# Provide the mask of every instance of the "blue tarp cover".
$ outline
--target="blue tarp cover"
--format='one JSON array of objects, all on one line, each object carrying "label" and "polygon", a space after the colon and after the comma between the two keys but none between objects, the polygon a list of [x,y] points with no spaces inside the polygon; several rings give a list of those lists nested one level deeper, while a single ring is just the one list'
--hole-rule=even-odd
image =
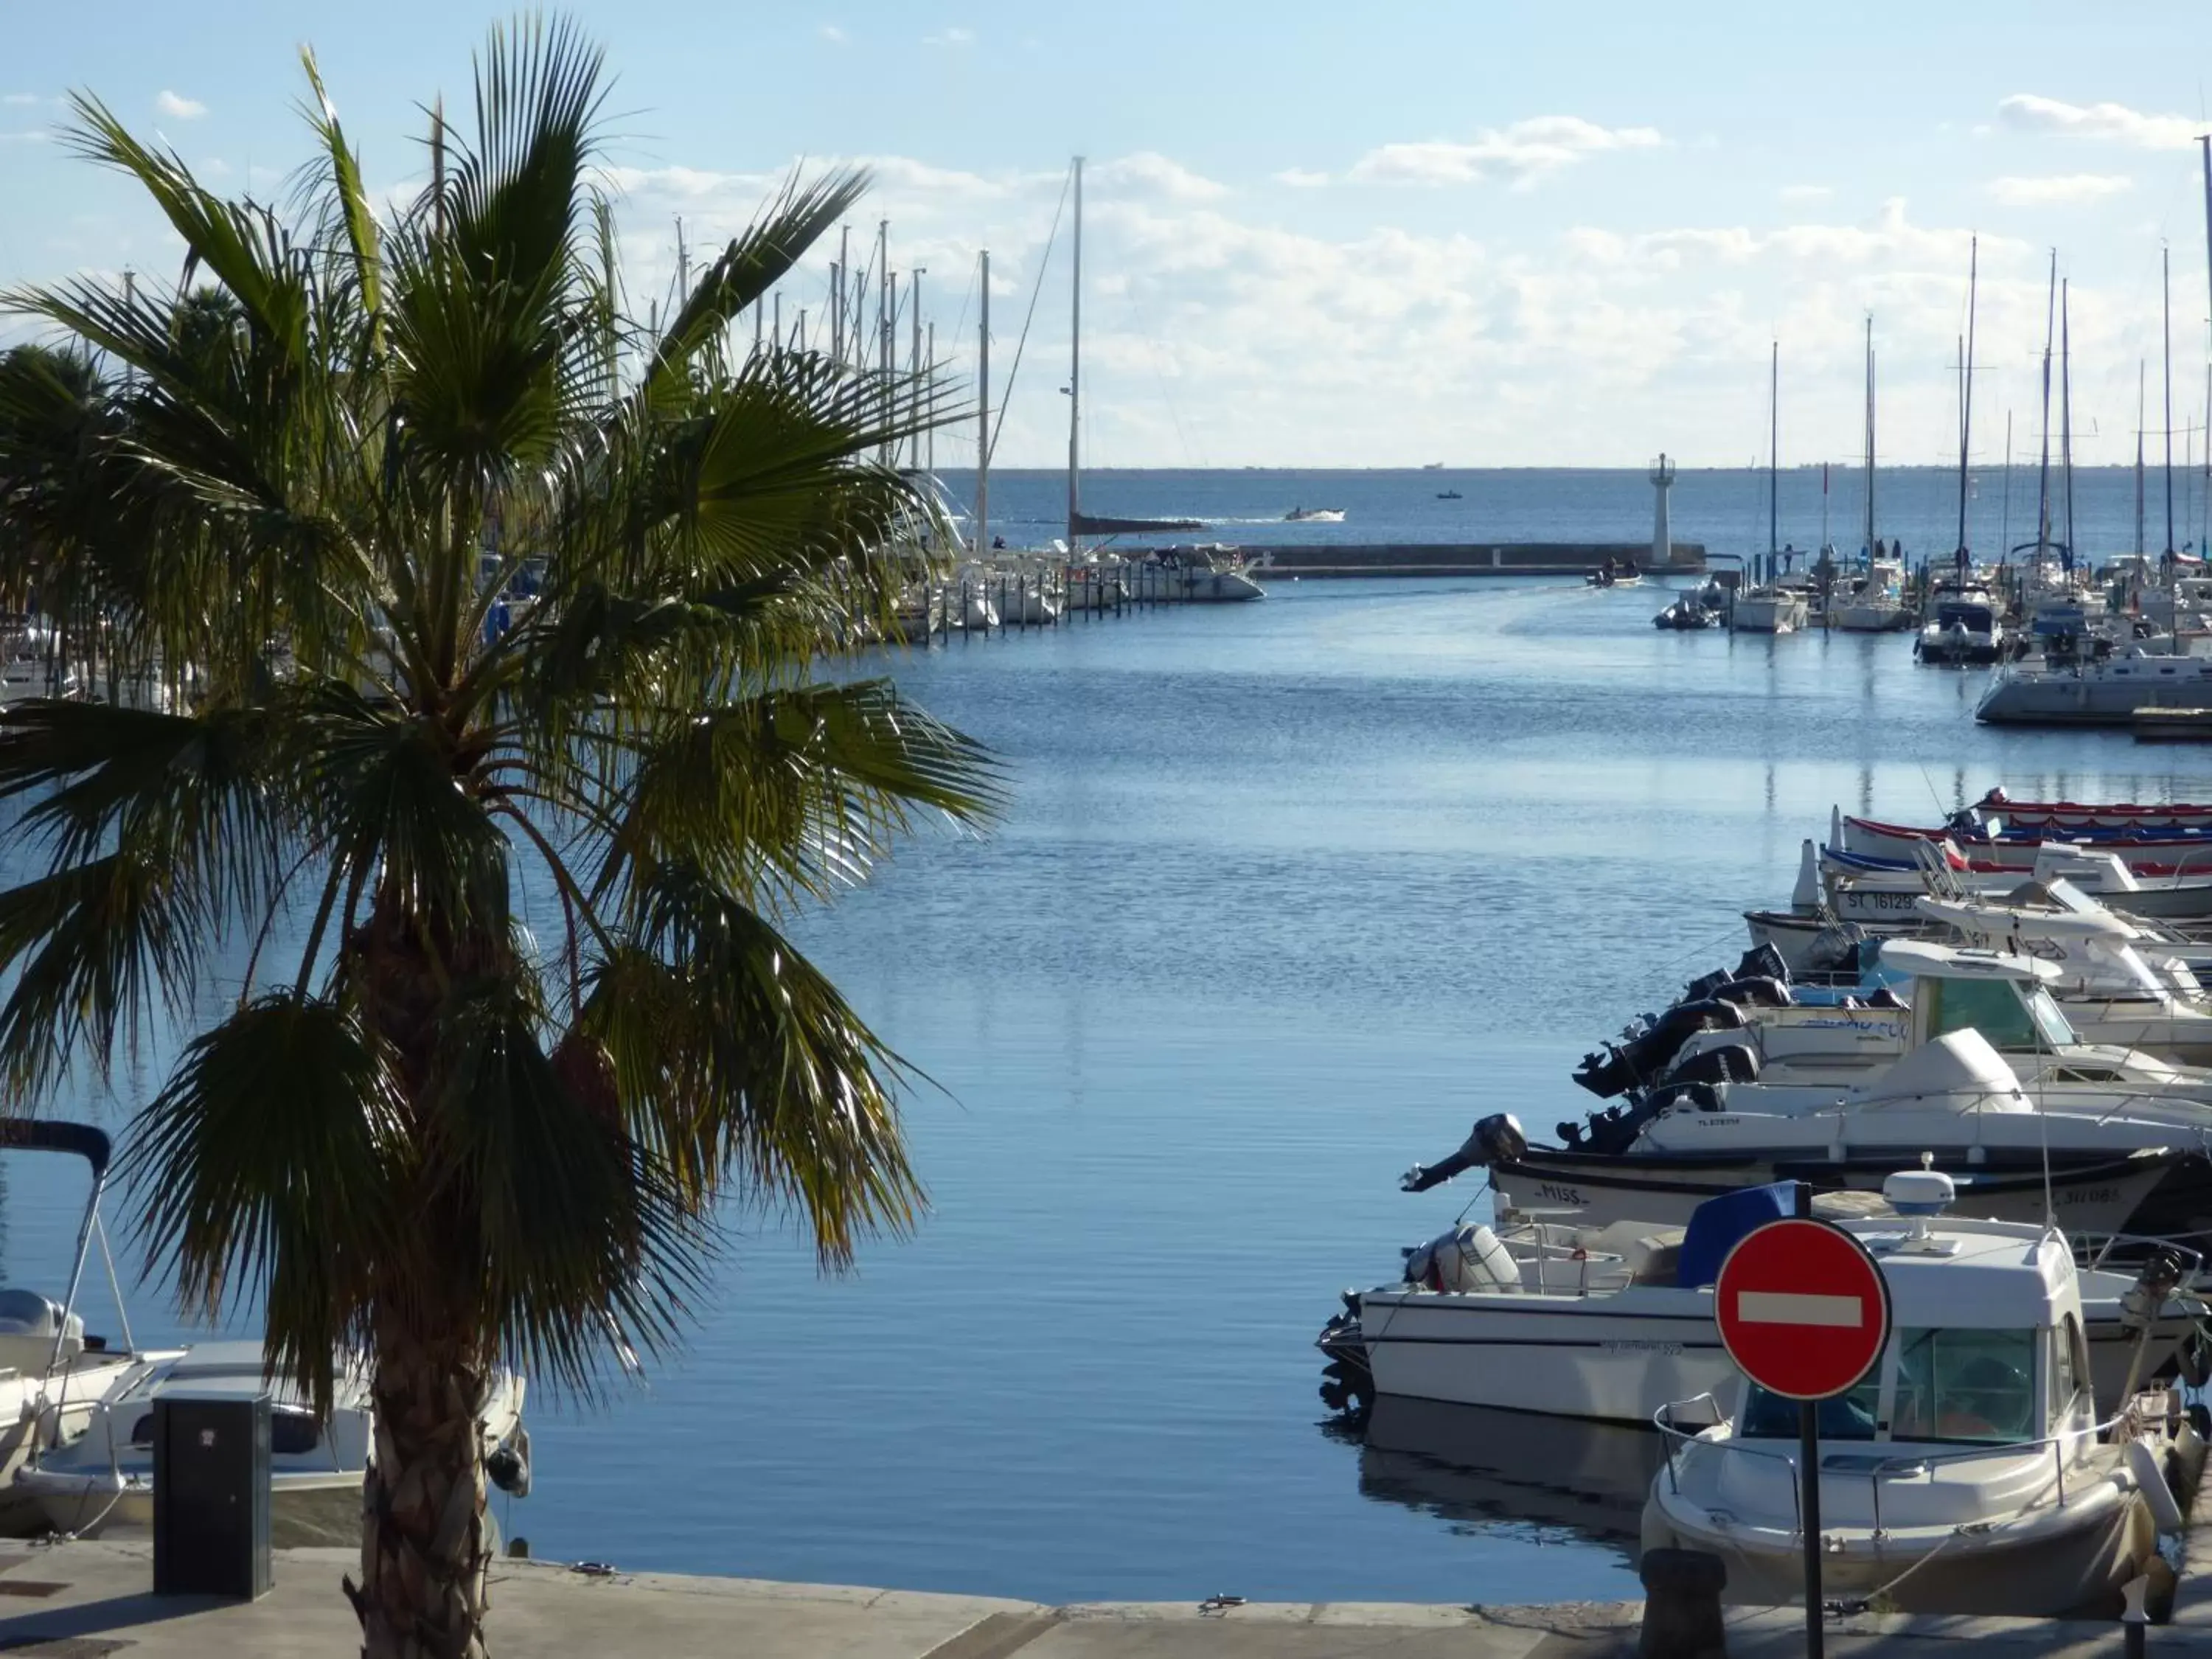
[{"label": "blue tarp cover", "polygon": [[1677,1285],[1686,1289],[1713,1285],[1726,1258],[1736,1243],[1761,1225],[1796,1215],[1796,1182],[1788,1182],[1737,1190],[1705,1200],[1692,1213],[1679,1257]]}]

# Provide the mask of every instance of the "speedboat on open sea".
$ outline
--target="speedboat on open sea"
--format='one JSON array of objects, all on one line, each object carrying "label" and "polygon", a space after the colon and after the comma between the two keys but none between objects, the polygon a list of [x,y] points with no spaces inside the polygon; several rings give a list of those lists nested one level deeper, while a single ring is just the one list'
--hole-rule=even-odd
[{"label": "speedboat on open sea", "polygon": [[[1905,1176],[1911,1193],[1892,1188],[1907,1218],[1850,1227],[1881,1267],[1892,1310],[1892,1334],[1875,1366],[1856,1389],[1817,1406],[1821,1583],[1826,1596],[1926,1614],[2116,1617],[2130,1581],[2148,1573],[2170,1593],[2184,1521],[2172,1485],[2192,1482],[2205,1450],[2172,1390],[2133,1391],[2114,1408],[2091,1389],[2082,1286],[2065,1237],[2045,1225],[1945,1216],[1951,1183],[1936,1171]],[[1659,1413],[1668,1461],[1653,1479],[1642,1533],[1644,1547],[1687,1547],[1724,1559],[1729,1600],[1771,1605],[1802,1600],[1805,1541],[1799,1516],[1799,1407],[1741,1378],[1711,1398]]]}]

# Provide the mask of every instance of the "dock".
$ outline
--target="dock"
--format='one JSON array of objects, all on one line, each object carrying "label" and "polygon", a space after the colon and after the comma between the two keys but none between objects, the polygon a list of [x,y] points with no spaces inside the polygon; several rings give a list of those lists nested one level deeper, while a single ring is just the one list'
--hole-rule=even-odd
[{"label": "dock", "polygon": [[[1637,1651],[1640,1602],[1496,1605],[1245,1602],[1231,1595],[1169,1603],[1102,1602],[1054,1606],[1010,1599],[618,1571],[618,1567],[501,1559],[493,1564],[489,1640],[495,1653],[550,1659],[653,1655],[656,1659],[1335,1659],[1388,1654],[1391,1659],[1626,1659]],[[331,1547],[276,1552],[274,1591],[254,1603],[151,1595],[151,1544],[106,1540],[8,1545],[0,1563],[0,1651],[79,1659],[124,1651],[132,1659],[263,1659],[356,1651],[359,1629],[338,1586],[342,1575],[359,1572],[357,1551]],[[1977,1659],[2118,1659],[2124,1633],[2116,1623],[1863,1614],[1828,1620],[1827,1651],[1838,1659],[1955,1659],[1968,1641]],[[1790,1659],[1804,1651],[1803,1615],[1794,1609],[1729,1609],[1727,1622],[1731,1659]],[[2205,1566],[2192,1535],[2191,1566],[2173,1622],[2148,1631],[2151,1654],[2212,1656],[2212,1605],[2188,1590]]]}]

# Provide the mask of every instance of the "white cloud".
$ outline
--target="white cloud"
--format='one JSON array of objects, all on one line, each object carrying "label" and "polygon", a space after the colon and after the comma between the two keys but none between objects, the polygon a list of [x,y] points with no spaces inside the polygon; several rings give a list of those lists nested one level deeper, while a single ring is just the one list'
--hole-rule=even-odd
[{"label": "white cloud", "polygon": [[2111,102],[2080,106],[2035,94],[2021,94],[2004,98],[1996,107],[2001,122],[2016,130],[2109,141],[2143,149],[2179,149],[2192,145],[2207,124],[2180,116],[2148,114]]},{"label": "white cloud", "polygon": [[33,106],[43,101],[40,94],[30,93],[14,93],[0,95],[0,106]]},{"label": "white cloud", "polygon": [[933,46],[963,46],[973,44],[975,38],[973,31],[964,27],[951,27],[933,34],[923,37],[923,45]]},{"label": "white cloud", "polygon": [[2133,189],[2133,179],[2124,175],[2095,174],[2071,174],[2040,176],[2004,176],[1990,180],[1986,187],[1989,194],[2002,204],[2010,206],[2042,206],[2091,202],[2124,193]]},{"label": "white cloud", "polygon": [[174,119],[185,120],[199,118],[208,113],[205,104],[184,96],[172,90],[163,88],[155,98],[155,106],[158,113]]},{"label": "white cloud", "polygon": [[1331,180],[1328,173],[1291,167],[1272,175],[1276,182],[1295,188],[1310,189],[1326,186]]},{"label": "white cloud", "polygon": [[1784,185],[1778,193],[1780,200],[1786,202],[1802,202],[1825,199],[1833,195],[1832,187],[1826,185],[1808,183]]},{"label": "white cloud", "polygon": [[47,142],[49,136],[46,131],[33,130],[24,130],[0,132],[0,143],[39,143]]},{"label": "white cloud", "polygon": [[818,27],[817,33],[822,40],[832,45],[843,45],[848,42],[849,35],[843,27],[835,23],[825,22]]},{"label": "white cloud", "polygon": [[1087,178],[1108,191],[1149,196],[1180,202],[1212,201],[1228,194],[1227,187],[1199,174],[1160,153],[1146,151],[1113,160],[1087,169]]},{"label": "white cloud", "polygon": [[1427,185],[1462,185],[1502,179],[1525,188],[1547,175],[1602,152],[1656,147],[1663,142],[1660,132],[1650,127],[1609,128],[1575,116],[1547,116],[1522,120],[1502,129],[1486,129],[1470,141],[1443,140],[1385,144],[1360,157],[1348,175],[1358,181]]}]

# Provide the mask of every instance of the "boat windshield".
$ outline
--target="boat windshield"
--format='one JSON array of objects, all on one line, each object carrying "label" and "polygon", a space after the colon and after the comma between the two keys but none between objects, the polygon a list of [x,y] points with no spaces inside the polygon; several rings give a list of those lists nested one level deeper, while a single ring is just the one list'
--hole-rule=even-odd
[{"label": "boat windshield", "polygon": [[1901,1328],[1894,1339],[1898,1350],[1897,1388],[1891,1437],[1899,1440],[1934,1440],[2000,1444],[2031,1439],[2038,1435],[2035,1388],[2035,1355],[2039,1334],[2033,1329]]},{"label": "boat windshield", "polygon": [[[1865,1381],[1847,1394],[1818,1402],[1818,1434],[1823,1441],[1874,1440],[1877,1436],[1881,1370],[1878,1364]],[[1772,1393],[1748,1381],[1737,1433],[1745,1437],[1795,1439],[1800,1432],[1798,1401]]]},{"label": "boat windshield", "polygon": [[1916,994],[1926,1004],[1928,1040],[1970,1028],[1976,1030],[1995,1048],[2002,1050],[2030,1050],[2075,1044],[2079,1039],[2053,1000],[2039,986],[2022,987],[2007,979],[1931,978],[1922,982]]}]

